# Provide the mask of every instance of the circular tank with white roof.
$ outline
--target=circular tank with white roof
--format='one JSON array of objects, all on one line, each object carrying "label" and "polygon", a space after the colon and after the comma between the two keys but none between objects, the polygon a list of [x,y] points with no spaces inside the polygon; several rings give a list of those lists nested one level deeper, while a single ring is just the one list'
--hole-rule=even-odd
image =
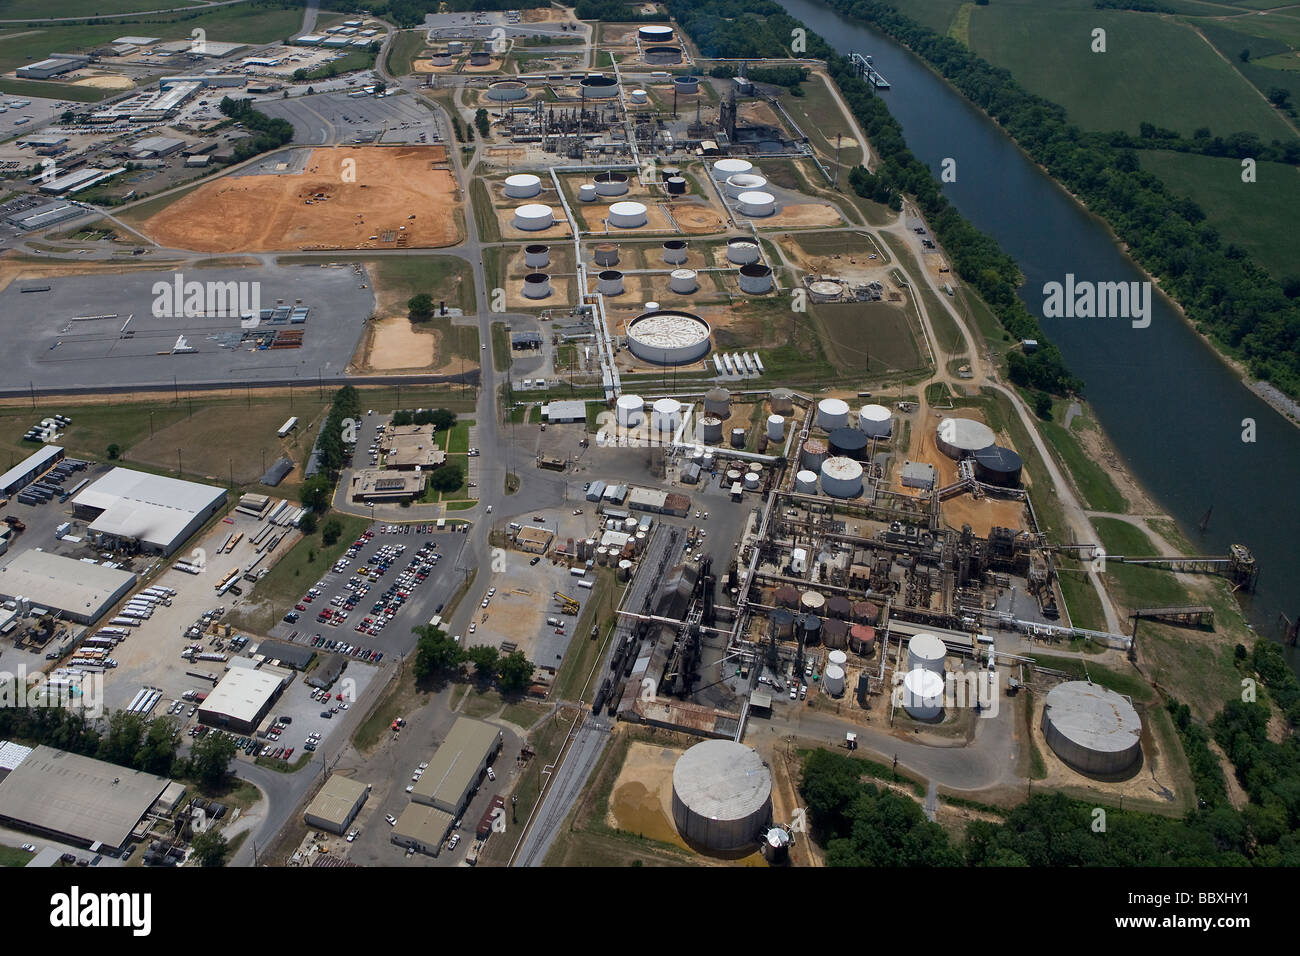
[{"label": "circular tank with white roof", "polygon": [[800,470],[795,477],[795,489],[797,493],[812,495],[817,494],[818,478],[815,472],[807,470]]},{"label": "circular tank with white roof", "polygon": [[930,670],[918,668],[910,671],[904,677],[903,685],[902,704],[907,713],[915,719],[928,721],[937,719],[942,715],[945,684],[943,678],[938,674]]},{"label": "circular tank with white roof", "polygon": [[728,241],[726,253],[728,261],[734,264],[743,265],[754,263],[758,261],[760,251],[757,243],[751,240],[742,238],[735,238]]},{"label": "circular tank with white roof", "polygon": [[939,449],[950,458],[960,460],[995,444],[996,438],[992,430],[984,423],[971,419],[951,417],[942,420],[936,431],[936,442]]},{"label": "circular tank with white roof", "polygon": [[554,222],[553,210],[548,205],[535,203],[522,205],[515,210],[514,221],[515,228],[525,231],[540,231],[551,227]]},{"label": "circular tank with white roof", "polygon": [[859,429],[870,437],[881,438],[887,438],[891,434],[892,422],[892,416],[890,410],[881,404],[869,404],[863,406],[859,411]]},{"label": "circular tank with white roof", "polygon": [[821,486],[824,493],[837,498],[853,498],[862,494],[864,469],[859,462],[849,458],[839,457],[829,457],[821,464]]},{"label": "circular tank with white roof", "polygon": [[682,294],[689,294],[697,291],[698,287],[697,273],[690,269],[678,269],[670,272],[670,290],[675,293]]},{"label": "circular tank with white roof", "polygon": [[843,695],[845,688],[845,671],[841,665],[833,664],[828,664],[823,674],[823,686],[826,692],[835,698]]},{"label": "circular tank with white roof", "polygon": [[847,662],[847,654],[841,650],[831,650],[828,655],[828,663],[843,667]]},{"label": "circular tank with white roof", "polygon": [[644,313],[628,322],[626,339],[629,349],[638,359],[658,365],[675,365],[688,364],[701,358],[709,352],[711,328],[703,318],[688,312],[671,310],[658,310]]},{"label": "circular tank with white roof", "polygon": [[652,424],[654,429],[659,432],[673,432],[681,425],[681,404],[678,400],[670,398],[659,398],[652,404]]},{"label": "circular tank with white roof", "polygon": [[[608,219],[609,225],[620,228],[636,228],[646,225],[648,220],[647,213],[647,208],[643,203],[632,201],[619,201],[610,206]],[[598,193],[601,187],[597,185]]]},{"label": "circular tank with white roof", "polygon": [[640,396],[632,394],[623,394],[616,400],[616,421],[619,426],[634,427],[642,422],[644,415],[644,401]]},{"label": "circular tank with white roof", "polygon": [[919,632],[910,639],[907,646],[907,661],[909,670],[924,669],[941,675],[944,673],[947,650],[943,641],[935,635],[925,632]]},{"label": "circular tank with white roof", "polygon": [[741,215],[751,217],[766,217],[775,214],[775,197],[770,193],[758,190],[740,193],[736,198],[738,209]]},{"label": "circular tank with white roof", "polygon": [[1141,759],[1141,720],[1130,701],[1116,692],[1087,681],[1070,681],[1051,689],[1045,699],[1042,722],[1044,737],[1058,757],[1077,770],[1096,776],[1109,776],[1124,773]]},{"label": "circular tank with white roof", "polygon": [[715,850],[726,851],[753,846],[770,821],[772,812],[772,784],[770,771],[753,749],[730,740],[706,740],[690,748],[677,760],[673,772],[672,815],[679,834],[688,841]]},{"label": "circular tank with white roof", "polygon": [[746,160],[735,158],[727,158],[716,161],[712,168],[712,174],[715,180],[725,183],[731,176],[752,174],[754,168],[753,164]]},{"label": "circular tank with white roof", "polygon": [[828,398],[819,402],[816,422],[817,426],[829,432],[834,429],[844,427],[847,423],[849,411],[849,406],[842,399]]},{"label": "circular tank with white roof", "polygon": [[773,414],[768,416],[767,421],[767,435],[770,441],[780,441],[784,435],[784,427],[785,421],[782,416]]},{"label": "circular tank with white roof", "polygon": [[673,30],[671,26],[656,24],[649,24],[638,28],[638,37],[641,41],[649,43],[662,43],[670,41],[673,37]]},{"label": "circular tank with white roof", "polygon": [[514,198],[531,198],[538,195],[541,191],[541,181],[538,176],[530,174],[515,174],[506,178],[504,186],[504,192],[507,197]]}]

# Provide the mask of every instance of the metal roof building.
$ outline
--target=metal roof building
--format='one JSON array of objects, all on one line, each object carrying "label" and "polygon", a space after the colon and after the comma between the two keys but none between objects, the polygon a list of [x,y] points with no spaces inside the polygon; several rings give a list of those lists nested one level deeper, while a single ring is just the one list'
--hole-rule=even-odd
[{"label": "metal roof building", "polygon": [[136,547],[141,550],[171,554],[220,509],[228,493],[222,488],[121,468],[115,468],[73,499],[74,515],[91,519],[88,530],[92,538]]},{"label": "metal roof building", "polygon": [[455,818],[453,814],[424,804],[411,802],[399,817],[390,834],[390,841],[401,846],[414,847],[419,851],[436,856]]},{"label": "metal roof building", "polygon": [[64,447],[53,445],[46,445],[0,476],[0,494],[8,496],[24,487],[44,471],[64,457]]},{"label": "metal roof building", "polygon": [[32,604],[59,611],[67,618],[78,623],[90,624],[125,596],[135,584],[137,577],[134,573],[85,562],[44,551],[28,550],[0,569],[0,598],[7,600],[25,596]]},{"label": "metal roof building", "polygon": [[442,744],[438,749],[411,795],[413,801],[456,815],[461,812],[473,787],[485,770],[489,760],[500,749],[502,741],[501,733],[496,727],[478,720],[461,717],[456,722]]},{"label": "metal roof building", "polygon": [[365,784],[334,772],[329,778],[304,812],[304,822],[309,826],[337,834],[344,834],[364,803],[368,792]]},{"label": "metal roof building", "polygon": [[170,783],[169,779],[44,746],[38,746],[0,784],[0,820],[71,842],[89,846],[99,843],[112,848],[121,847]]},{"label": "metal roof building", "polygon": [[233,667],[222,679],[204,701],[198,712],[198,721],[242,732],[252,732],[260,724],[278,697],[283,683],[281,676],[260,670]]},{"label": "metal roof building", "polygon": [[553,401],[542,406],[541,413],[544,420],[550,423],[573,422],[586,421],[586,405],[584,401],[566,400],[564,401]]}]

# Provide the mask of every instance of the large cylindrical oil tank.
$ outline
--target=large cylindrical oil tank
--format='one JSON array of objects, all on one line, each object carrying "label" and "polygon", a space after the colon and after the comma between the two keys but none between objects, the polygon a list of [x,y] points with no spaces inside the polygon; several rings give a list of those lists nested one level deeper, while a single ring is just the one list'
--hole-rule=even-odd
[{"label": "large cylindrical oil tank", "polygon": [[445,67],[452,66],[454,62],[453,58],[449,53],[436,51],[430,57],[430,65],[434,67]]},{"label": "large cylindrical oil tank", "polygon": [[670,398],[659,398],[652,405],[652,425],[658,433],[673,433],[681,424],[682,419],[681,410],[681,404],[678,400]]},{"label": "large cylindrical oil tank", "polygon": [[863,493],[863,469],[862,464],[850,458],[836,457],[828,457],[822,464],[820,471],[822,491],[829,496],[844,499],[857,497]]},{"label": "large cylindrical oil tank", "polygon": [[739,271],[738,279],[741,290],[748,294],[764,294],[770,292],[772,288],[772,271],[768,266],[755,262],[742,266]]},{"label": "large cylindrical oil tank", "polygon": [[680,94],[694,94],[699,92],[699,77],[694,75],[681,75],[673,78],[673,88]]},{"label": "large cylindrical oil tank", "polygon": [[640,396],[632,394],[623,394],[616,400],[616,423],[621,426],[630,427],[635,427],[642,422],[644,415],[644,401]]},{"label": "large cylindrical oil tank", "polygon": [[760,484],[760,475],[753,473],[745,473],[743,480],[743,487],[745,491],[754,492],[758,491]]},{"label": "large cylindrical oil tank", "polygon": [[950,417],[942,420],[936,431],[936,442],[939,449],[950,458],[959,460],[995,444],[995,435],[987,425],[972,419]]},{"label": "large cylindrical oil tank", "polygon": [[601,196],[610,197],[624,195],[629,191],[628,178],[627,173],[614,170],[608,170],[597,174],[594,178],[597,194]]},{"label": "large cylindrical oil tank", "polygon": [[452,40],[447,43],[447,52],[452,55],[458,55],[462,53],[464,49],[464,45],[462,41]]},{"label": "large cylindrical oil tank", "polygon": [[756,190],[741,193],[736,199],[738,211],[741,215],[756,218],[771,216],[776,212],[775,197],[770,193],[763,191]]},{"label": "large cylindrical oil tank", "polygon": [[672,813],[678,832],[687,841],[713,850],[726,851],[754,847],[756,839],[766,828],[772,813],[770,771],[753,749],[729,740],[707,740],[690,748],[678,759],[673,772]]},{"label": "large cylindrical oil tank", "polygon": [[1056,755],[1078,771],[1097,776],[1109,776],[1124,773],[1141,758],[1141,719],[1129,700],[1113,691],[1087,681],[1071,681],[1059,685],[1051,690],[1045,699],[1042,722],[1044,736]]},{"label": "large cylindrical oil tank", "polygon": [[525,266],[532,269],[540,269],[548,266],[550,262],[549,253],[549,246],[541,244],[533,244],[525,247]]},{"label": "large cylindrical oil tank", "polygon": [[875,629],[872,625],[855,624],[850,627],[849,638],[849,646],[855,653],[865,656],[869,656],[874,652],[876,638]]},{"label": "large cylindrical oil tank", "polygon": [[854,603],[852,615],[853,619],[859,623],[870,624],[874,625],[879,618],[880,610],[878,605],[869,601],[859,601]]},{"label": "large cylindrical oil tank", "polygon": [[706,391],[704,398],[704,411],[706,415],[724,419],[730,417],[730,394],[727,389],[720,387],[715,387]]},{"label": "large cylindrical oil tank", "polygon": [[469,61],[469,66],[476,67],[489,66],[491,63],[491,54],[485,51],[475,51],[470,54]]},{"label": "large cylindrical oil tank", "polygon": [[808,439],[803,444],[800,457],[800,462],[805,469],[818,471],[828,456],[828,451],[826,443],[819,439]]},{"label": "large cylindrical oil tank", "polygon": [[598,197],[596,187],[594,183],[587,183],[579,185],[579,200],[583,202],[595,202]]},{"label": "large cylindrical oil tank", "polygon": [[[824,645],[831,648],[843,648],[847,646],[847,638],[849,627],[847,622],[831,618],[825,618],[822,622],[822,636]],[[843,653],[837,650],[831,653]]]},{"label": "large cylindrical oil tank", "polygon": [[618,264],[619,260],[618,244],[605,242],[607,243],[598,243],[593,246],[593,259],[595,263],[600,266],[609,267]]},{"label": "large cylindrical oil tank", "polygon": [[793,638],[795,616],[793,612],[785,608],[778,608],[771,613],[769,619],[778,639],[788,640]]},{"label": "large cylindrical oil tank", "polygon": [[918,632],[907,643],[907,664],[909,670],[922,669],[931,671],[940,675],[944,673],[947,650],[942,640],[935,635],[925,632]]},{"label": "large cylindrical oil tank", "polygon": [[800,470],[795,477],[795,491],[801,494],[816,495],[818,488],[818,478],[815,472],[807,470]]},{"label": "large cylindrical oil tank", "polygon": [[767,435],[770,441],[780,441],[784,436],[784,429],[785,419],[780,415],[774,414],[767,417]]},{"label": "large cylindrical oil tank", "polygon": [[610,226],[621,228],[637,228],[647,224],[647,208],[643,203],[632,201],[621,201],[610,205],[608,220]]},{"label": "large cylindrical oil tank", "polygon": [[545,273],[537,272],[528,274],[524,277],[523,288],[523,293],[526,298],[533,299],[544,299],[552,295],[552,288],[549,282],[549,276]]},{"label": "large cylindrical oil tank", "polygon": [[554,222],[554,216],[551,207],[543,204],[526,204],[515,209],[514,224],[515,228],[526,231],[540,231],[551,227]]},{"label": "large cylindrical oil tank", "polygon": [[738,199],[744,193],[760,191],[764,190],[768,182],[766,178],[754,172],[734,175],[727,178],[724,189],[725,195],[733,199]]},{"label": "large cylindrical oil tank", "polygon": [[814,614],[803,613],[798,616],[796,623],[796,627],[806,646],[814,646],[820,644],[821,638],[821,620]]},{"label": "large cylindrical oil tank", "polygon": [[772,412],[781,415],[789,415],[793,413],[793,391],[783,388],[778,388],[772,390],[769,396],[769,401]]},{"label": "large cylindrical oil tank", "polygon": [[648,94],[646,90],[642,89],[634,89],[628,93],[628,100],[631,105],[643,105],[648,103]]},{"label": "large cylindrical oil tank", "polygon": [[828,398],[819,401],[816,422],[817,426],[828,432],[846,426],[849,410],[847,403],[842,400],[834,398]]},{"label": "large cylindrical oil tank", "polygon": [[1022,460],[1014,450],[995,445],[978,451],[974,453],[976,478],[981,482],[1002,487],[1018,487],[1021,480]]},{"label": "large cylindrical oil tank", "polygon": [[814,591],[806,591],[801,595],[800,602],[800,609],[805,613],[811,613],[820,616],[824,613],[826,599],[821,593]]},{"label": "large cylindrical oil tank", "polygon": [[842,667],[847,664],[847,656],[843,650],[836,649],[829,652],[827,658],[828,664],[837,665]]},{"label": "large cylindrical oil tank", "polygon": [[688,255],[687,250],[687,243],[683,240],[668,240],[663,243],[663,249],[662,258],[665,263],[671,265],[679,265],[684,264],[687,260]]},{"label": "large cylindrical oil tank", "polygon": [[852,602],[847,598],[841,595],[834,595],[827,599],[826,608],[826,613],[830,616],[840,620],[849,621],[852,616]]},{"label": "large cylindrical oil tank", "polygon": [[624,276],[620,270],[603,270],[598,273],[596,291],[602,295],[615,296],[623,294],[624,290]]},{"label": "large cylindrical oil tank", "polygon": [[496,81],[490,84],[486,92],[487,98],[497,102],[509,102],[523,100],[529,95],[525,81],[507,79]]},{"label": "large cylindrical oil tank", "polygon": [[741,238],[728,239],[726,255],[729,262],[738,265],[745,265],[754,263],[758,261],[760,252],[758,244],[752,240]]},{"label": "large cylindrical oil tank", "polygon": [[660,365],[687,365],[705,356],[710,348],[711,328],[701,316],[681,310],[660,309],[645,312],[628,322],[626,334],[628,349],[642,361]]},{"label": "large cylindrical oil tank", "polygon": [[938,674],[930,670],[919,668],[907,672],[903,684],[902,704],[907,713],[915,719],[929,721],[938,719],[943,711],[944,679]]},{"label": "large cylindrical oil tank", "polygon": [[698,287],[697,273],[690,269],[678,269],[672,271],[670,275],[670,291],[679,294],[689,294],[697,291]]},{"label": "large cylindrical oil tank", "polygon": [[684,177],[678,176],[670,176],[664,180],[667,193],[671,195],[682,195],[686,194],[688,185],[687,181]]},{"label": "large cylindrical oil tank", "polygon": [[713,179],[723,183],[733,176],[751,174],[754,169],[753,164],[746,160],[735,158],[727,158],[716,161],[712,168]]},{"label": "large cylindrical oil tank", "polygon": [[823,686],[826,692],[835,698],[843,695],[845,687],[845,673],[842,666],[831,664],[826,667],[823,676]]},{"label": "large cylindrical oil tank", "polygon": [[600,73],[592,73],[580,80],[579,85],[585,98],[589,100],[596,99],[609,99],[618,96],[618,83],[615,77],[610,76]]},{"label": "large cylindrical oil tank", "polygon": [[533,174],[516,174],[506,178],[504,185],[504,194],[511,198],[531,198],[538,195],[541,191],[541,179]]},{"label": "large cylindrical oil tank", "polygon": [[865,460],[869,438],[862,432],[855,428],[844,427],[831,430],[829,437],[829,448],[832,455],[850,458],[860,461]]},{"label": "large cylindrical oil tank", "polygon": [[715,417],[709,416],[705,416],[700,419],[700,440],[706,443],[713,444],[719,444],[722,440],[723,424],[721,420]]},{"label": "large cylindrical oil tank", "polygon": [[735,448],[743,448],[746,442],[746,433],[744,428],[740,427],[731,428],[730,439],[731,445]]},{"label": "large cylindrical oil tank", "polygon": [[773,600],[778,607],[794,609],[798,607],[800,595],[796,589],[788,585],[781,585],[774,590]]},{"label": "large cylindrical oil tank", "polygon": [[669,66],[683,63],[684,55],[681,47],[670,45],[655,45],[646,47],[643,51],[643,59],[646,64],[658,66]]},{"label": "large cylindrical oil tank", "polygon": [[656,24],[650,24],[639,27],[638,32],[638,38],[644,43],[665,43],[671,41],[673,37],[673,30],[671,26]]},{"label": "large cylindrical oil tank", "polygon": [[891,432],[892,415],[887,407],[877,404],[870,404],[860,407],[858,418],[858,425],[862,432],[870,437],[881,438],[888,438]]}]

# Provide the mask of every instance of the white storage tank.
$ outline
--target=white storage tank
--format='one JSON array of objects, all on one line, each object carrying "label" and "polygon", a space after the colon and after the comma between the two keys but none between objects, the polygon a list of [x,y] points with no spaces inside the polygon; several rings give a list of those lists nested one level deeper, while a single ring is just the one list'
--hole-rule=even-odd
[{"label": "white storage tank", "polygon": [[518,229],[526,231],[540,231],[551,227],[554,222],[553,210],[548,206],[543,204],[526,204],[515,209],[514,226]]},{"label": "white storage tank", "polygon": [[824,493],[837,498],[852,498],[861,495],[863,490],[863,469],[862,464],[850,458],[836,457],[829,457],[821,465],[821,485]]},{"label": "white storage tank", "polygon": [[542,244],[533,244],[525,247],[525,266],[532,269],[538,269],[547,267],[550,263],[549,254],[549,246]]},{"label": "white storage tank", "polygon": [[687,243],[682,240],[669,240],[663,243],[663,261],[670,265],[679,265],[684,264],[687,260]]},{"label": "white storage tank", "polygon": [[846,426],[850,407],[842,399],[828,398],[819,402],[816,422],[817,426],[828,432]]},{"label": "white storage tank", "polygon": [[718,161],[713,165],[712,174],[715,180],[724,183],[733,176],[751,174],[754,169],[753,164],[746,160],[735,158],[726,158]]},{"label": "white storage tank", "polygon": [[991,429],[981,422],[971,419],[951,417],[942,420],[936,431],[936,442],[939,449],[950,458],[960,460],[994,445],[997,438]]},{"label": "white storage tank", "polygon": [[597,189],[594,183],[588,183],[579,185],[579,200],[583,202],[595,202],[598,197],[597,193]]},{"label": "white storage tank", "polygon": [[670,398],[661,398],[654,402],[652,408],[652,424],[655,430],[660,433],[673,433],[680,425],[682,420],[681,411],[681,404],[678,400]]},{"label": "white storage tank", "polygon": [[619,171],[609,170],[598,174],[594,178],[597,195],[609,197],[624,195],[629,191],[628,174]]},{"label": "white storage tank", "polygon": [[924,669],[940,675],[944,673],[947,650],[942,640],[935,635],[925,632],[916,633],[909,641],[907,649],[907,661],[909,670]]},{"label": "white storage tank", "polygon": [[826,692],[835,698],[843,695],[845,688],[845,672],[842,665],[828,664],[823,674],[823,686]]},{"label": "white storage tank", "polygon": [[674,32],[671,26],[652,24],[643,26],[638,29],[638,38],[645,43],[665,43],[671,41]]},{"label": "white storage tank", "polygon": [[[643,226],[647,223],[647,208],[643,203],[632,201],[622,201],[610,205],[608,220],[610,226],[621,228],[637,228]],[[599,193],[599,184],[596,189]]]},{"label": "white storage tank", "polygon": [[842,667],[846,665],[847,661],[847,654],[842,650],[831,650],[828,655],[828,663]]},{"label": "white storage tank", "polygon": [[800,598],[800,610],[805,613],[815,614],[819,616],[823,616],[826,603],[825,597],[821,593],[814,591],[807,591],[802,594]]},{"label": "white storage tank", "polygon": [[749,294],[762,294],[770,292],[772,288],[772,272],[768,266],[755,262],[742,266],[739,272],[739,284],[742,291]]},{"label": "white storage tank", "polygon": [[538,176],[530,174],[516,174],[508,177],[505,181],[504,191],[506,196],[512,198],[531,198],[538,195],[541,191],[541,181]]},{"label": "white storage tank", "polygon": [[715,417],[707,416],[700,419],[700,437],[703,442],[714,444],[720,443],[722,439],[722,434],[723,424],[721,420]]},{"label": "white storage tank", "polygon": [[800,470],[795,477],[795,491],[801,494],[813,495],[817,494],[818,484],[818,478],[815,472],[807,470]]},{"label": "white storage tank", "polygon": [[727,851],[745,848],[752,851],[772,818],[771,772],[754,749],[730,740],[706,740],[690,748],[676,762],[673,773],[672,814],[678,832],[687,841],[710,849]]},{"label": "white storage tank", "polygon": [[632,561],[628,559],[624,559],[619,561],[617,569],[617,578],[621,581],[626,581],[630,579],[633,565]]},{"label": "white storage tank", "polygon": [[686,269],[678,269],[671,272],[670,277],[670,290],[679,294],[689,294],[695,292],[698,288],[697,274],[694,270]]},{"label": "white storage tank", "polygon": [[549,283],[549,275],[540,272],[525,275],[523,285],[523,293],[526,298],[533,299],[544,299],[550,296],[553,290]]},{"label": "white storage tank", "polygon": [[616,423],[621,426],[628,427],[635,427],[641,424],[643,420],[644,402],[640,396],[632,394],[623,394],[616,400]]},{"label": "white storage tank", "polygon": [[745,474],[743,480],[743,486],[745,491],[757,492],[760,486],[760,475],[751,472]]},{"label": "white storage tank", "polygon": [[784,419],[782,416],[773,414],[768,417],[767,422],[767,435],[770,441],[779,441],[783,438],[784,432]]},{"label": "white storage tank", "polygon": [[648,103],[648,95],[647,91],[641,89],[631,90],[629,97],[629,102],[634,105],[642,105]]},{"label": "white storage tank", "polygon": [[620,295],[624,292],[624,281],[623,272],[616,270],[603,270],[598,273],[597,292],[603,295],[615,296]]},{"label": "white storage tank", "polygon": [[892,417],[890,410],[883,405],[875,404],[863,405],[859,412],[859,427],[862,432],[870,437],[881,438],[887,438],[891,435]]},{"label": "white storage tank", "polygon": [[630,321],[626,330],[626,340],[629,350],[642,361],[662,365],[684,365],[697,361],[707,355],[710,348],[711,329],[706,321],[697,315],[679,310],[646,311]]},{"label": "white storage tank", "polygon": [[1071,766],[1084,773],[1101,776],[1119,775],[1131,767],[1141,758],[1141,720],[1130,701],[1113,691],[1087,681],[1070,681],[1051,689],[1045,700],[1042,723],[1045,739],[1056,755]]},{"label": "white storage tank", "polygon": [[737,198],[738,210],[741,215],[752,217],[765,217],[773,215],[776,211],[775,204],[775,197],[767,192],[755,190],[741,193]]},{"label": "white storage tank", "polygon": [[760,251],[757,243],[751,240],[740,238],[728,240],[726,256],[729,262],[739,265],[747,265],[758,261]]},{"label": "white storage tank", "polygon": [[902,706],[911,717],[918,720],[934,720],[940,717],[943,711],[944,679],[938,674],[930,670],[918,668],[910,671],[905,675],[903,683]]},{"label": "white storage tank", "polygon": [[755,173],[748,173],[734,175],[728,178],[725,183],[725,193],[729,198],[736,199],[746,192],[761,191],[767,186],[767,180],[762,176]]}]

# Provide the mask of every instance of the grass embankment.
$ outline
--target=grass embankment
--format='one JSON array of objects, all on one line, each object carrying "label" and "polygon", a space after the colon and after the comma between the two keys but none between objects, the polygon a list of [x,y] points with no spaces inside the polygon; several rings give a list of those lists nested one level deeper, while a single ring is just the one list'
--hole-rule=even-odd
[{"label": "grass embankment", "polygon": [[411,74],[415,70],[412,63],[429,49],[425,40],[426,31],[422,29],[398,31],[390,43],[386,62],[387,70],[391,75],[398,77]]},{"label": "grass embankment", "polygon": [[[587,691],[592,669],[600,652],[608,643],[616,617],[615,612],[620,593],[614,573],[607,568],[598,567],[596,584],[580,611],[571,639],[557,674],[551,697],[559,701],[579,699]],[[597,637],[592,640],[591,629],[594,624],[599,628]]]}]

